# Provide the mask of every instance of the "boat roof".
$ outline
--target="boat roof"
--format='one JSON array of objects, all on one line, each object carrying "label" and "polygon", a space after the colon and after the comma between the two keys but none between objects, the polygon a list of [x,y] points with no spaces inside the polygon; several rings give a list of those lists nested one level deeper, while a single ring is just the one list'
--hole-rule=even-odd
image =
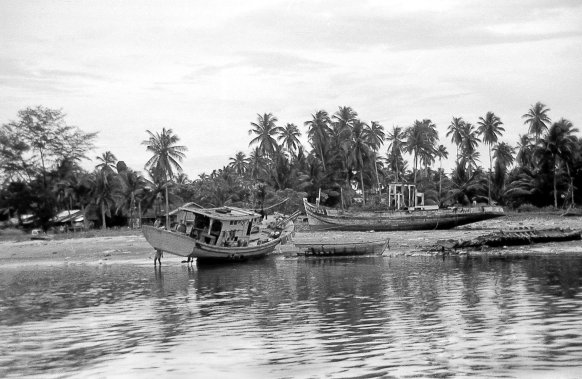
[{"label": "boat roof", "polygon": [[233,207],[205,208],[200,208],[193,206],[184,206],[179,208],[180,211],[188,212],[202,215],[206,216],[210,218],[222,220],[243,220],[252,219],[257,217],[261,217],[261,215],[251,210],[241,208]]}]

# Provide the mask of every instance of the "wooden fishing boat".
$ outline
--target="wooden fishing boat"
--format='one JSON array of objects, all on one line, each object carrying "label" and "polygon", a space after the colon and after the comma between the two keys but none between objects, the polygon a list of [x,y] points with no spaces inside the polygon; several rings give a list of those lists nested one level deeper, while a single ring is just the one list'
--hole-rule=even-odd
[{"label": "wooden fishing boat", "polygon": [[389,238],[381,238],[383,239],[355,241],[346,240],[342,241],[326,241],[324,240],[316,241],[294,242],[295,246],[301,250],[297,255],[312,256],[334,256],[357,255],[381,255],[385,249],[389,247]]},{"label": "wooden fishing boat", "polygon": [[278,244],[286,242],[289,235],[293,230],[293,221],[299,213],[267,223],[261,221],[261,215],[252,211],[233,207],[211,208],[186,207],[180,207],[177,213],[178,224],[175,230],[167,230],[150,226],[143,226],[142,230],[148,243],[157,250],[188,258],[195,258],[199,261],[215,261],[244,260],[260,258],[270,254]]},{"label": "wooden fishing boat", "polygon": [[424,194],[416,192],[415,186],[398,183],[389,184],[388,202],[390,210],[377,212],[369,211],[346,211],[324,207],[317,204],[311,204],[304,198],[304,205],[310,229],[315,230],[368,231],[396,231],[446,229],[498,217],[504,216],[503,207],[491,206],[457,207],[442,209],[437,206],[424,206]]}]

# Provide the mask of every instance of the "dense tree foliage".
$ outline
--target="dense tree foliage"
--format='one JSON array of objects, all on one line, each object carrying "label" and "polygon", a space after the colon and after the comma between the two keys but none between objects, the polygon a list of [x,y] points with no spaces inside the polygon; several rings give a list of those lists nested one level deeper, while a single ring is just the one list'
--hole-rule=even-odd
[{"label": "dense tree foliage", "polygon": [[[405,126],[394,125],[388,131],[377,121],[365,122],[351,106],[341,106],[332,114],[320,108],[303,122],[303,131],[294,123],[282,123],[271,113],[257,114],[257,120],[249,122],[250,152],[236,151],[227,165],[191,180],[182,171],[181,163],[188,149],[178,144],[179,138],[170,128],[155,132],[147,131],[143,144],[152,157],[144,164],[145,175],[128,167],[109,150],[94,158],[96,168],[89,173],[78,165],[92,149],[95,135],[67,125],[63,111],[40,107],[24,109],[18,113],[18,118],[0,127],[0,215],[5,219],[34,214],[36,225],[48,227],[54,215],[63,210],[81,209],[87,223],[90,214],[104,227],[120,223],[137,227],[144,214],[158,216],[186,202],[211,207],[234,205],[255,209],[292,211],[301,207],[301,197],[320,198],[326,205],[349,206],[356,200],[366,207],[378,207],[387,184],[402,181],[416,184],[425,195],[425,202],[444,206],[476,202],[495,203],[515,208],[528,204],[536,206],[568,207],[581,201],[578,189],[582,184],[582,141],[577,137],[578,129],[566,118],[552,123],[547,106],[538,101],[523,115],[524,129],[515,147],[502,141],[504,129],[500,117],[489,111],[473,124],[456,115],[446,128],[446,137],[455,145],[454,168],[447,174],[442,165],[449,159],[449,153],[440,140],[437,126],[429,119],[416,120]],[[488,149],[488,168],[481,167],[479,148],[483,143]]]}]

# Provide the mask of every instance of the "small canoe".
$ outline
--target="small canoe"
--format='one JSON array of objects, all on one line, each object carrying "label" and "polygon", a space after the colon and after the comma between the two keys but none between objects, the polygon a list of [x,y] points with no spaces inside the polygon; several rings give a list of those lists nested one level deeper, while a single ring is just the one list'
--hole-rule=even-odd
[{"label": "small canoe", "polygon": [[295,246],[301,251],[297,255],[310,256],[334,256],[357,255],[381,255],[385,249],[389,247],[389,238],[368,241],[324,241],[294,242]]}]

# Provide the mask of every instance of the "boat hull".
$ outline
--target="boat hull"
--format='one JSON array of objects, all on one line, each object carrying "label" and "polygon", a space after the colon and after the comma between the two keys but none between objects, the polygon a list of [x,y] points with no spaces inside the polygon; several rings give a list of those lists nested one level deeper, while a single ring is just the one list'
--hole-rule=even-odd
[{"label": "boat hull", "polygon": [[372,212],[350,213],[342,213],[337,211],[315,206],[304,200],[305,209],[310,229],[315,230],[362,231],[397,231],[420,230],[450,229],[459,226],[499,217],[504,216],[503,209],[499,207],[465,208],[458,209],[436,210],[397,211],[376,213]]},{"label": "boat hull", "polygon": [[144,235],[149,244],[154,248],[161,251],[184,257],[194,257],[199,260],[218,261],[237,261],[262,258],[273,252],[275,248],[281,241],[282,237],[277,238],[264,243],[250,246],[238,247],[230,247],[210,245],[193,239],[184,234],[173,232],[150,226],[143,226],[142,229]]},{"label": "boat hull", "polygon": [[303,251],[298,255],[329,256],[362,255],[381,255],[388,246],[389,244],[389,239],[382,239],[384,240],[361,242],[339,242],[335,243],[327,242],[317,242],[295,243],[295,246]]}]

